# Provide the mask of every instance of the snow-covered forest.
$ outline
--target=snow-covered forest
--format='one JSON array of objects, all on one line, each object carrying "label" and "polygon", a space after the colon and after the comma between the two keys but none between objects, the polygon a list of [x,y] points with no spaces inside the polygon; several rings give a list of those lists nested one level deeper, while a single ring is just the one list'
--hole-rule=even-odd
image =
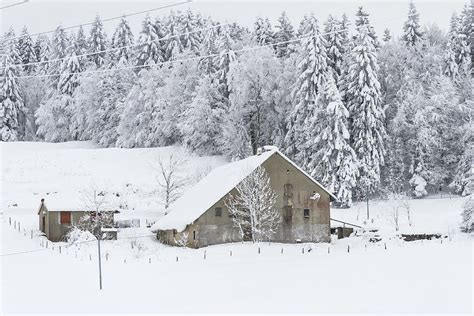
[{"label": "snow-covered forest", "polygon": [[172,13],[166,16],[145,16],[140,34],[133,34],[126,18],[120,20],[113,34],[106,34],[99,15],[87,32],[83,27],[67,31],[59,25],[52,36],[35,36],[25,27],[19,35],[11,29],[1,37],[0,133],[2,141],[32,140],[54,142],[77,140],[91,140],[104,147],[155,147],[180,144],[201,155],[223,155],[231,159],[239,159],[256,153],[258,147],[269,144],[277,146],[338,196],[339,207],[347,207],[355,200],[404,192],[418,198],[440,190],[466,195],[474,151],[474,127],[472,123],[474,107],[474,6],[467,5],[451,18],[450,26],[422,25],[415,5],[410,3],[401,38],[394,38],[388,29],[381,34],[376,33],[370,22],[370,14],[363,9],[340,16],[331,16],[320,22],[310,13],[297,25],[292,25],[284,11],[276,22],[264,17],[257,18],[252,30],[234,23],[222,23],[191,11]]}]

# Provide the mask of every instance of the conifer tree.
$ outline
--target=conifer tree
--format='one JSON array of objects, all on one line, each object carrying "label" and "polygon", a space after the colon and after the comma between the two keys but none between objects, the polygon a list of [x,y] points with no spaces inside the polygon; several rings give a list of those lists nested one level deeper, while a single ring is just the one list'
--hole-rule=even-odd
[{"label": "conifer tree", "polygon": [[352,146],[356,153],[359,162],[360,184],[364,194],[374,190],[380,182],[380,169],[384,162],[385,147],[384,143],[386,135],[385,126],[385,114],[382,106],[380,82],[377,77],[378,67],[376,47],[375,41],[371,34],[371,28],[369,24],[359,24],[355,40],[354,47],[351,52],[349,64],[347,95],[348,105],[352,122],[351,132],[352,142]]},{"label": "conifer tree", "polygon": [[318,106],[322,107],[322,111],[310,121],[310,133],[313,134],[308,140],[310,146],[315,148],[315,152],[309,164],[308,169],[313,177],[318,178],[330,191],[335,193],[338,199],[337,204],[341,207],[350,207],[352,202],[352,190],[356,183],[356,178],[358,174],[357,160],[356,155],[349,142],[349,130],[348,121],[349,113],[343,103],[332,74],[329,74],[326,78],[317,99]]},{"label": "conifer tree", "polygon": [[317,24],[317,19],[312,15],[307,18],[304,36],[297,50],[297,76],[292,94],[295,101],[295,105],[290,116],[288,127],[288,132],[285,138],[286,148],[287,153],[301,165],[306,168],[314,153],[314,147],[308,145],[308,121],[312,120],[318,113],[321,109],[316,107],[316,99],[328,71],[327,58],[324,38],[321,34]]},{"label": "conifer tree", "polygon": [[337,82],[341,74],[341,68],[343,53],[342,41],[343,42],[341,31],[341,22],[339,21],[331,15],[329,15],[328,19],[325,23],[324,33],[324,37],[326,41],[328,60],[329,65],[333,71],[334,77]]},{"label": "conifer tree", "polygon": [[228,99],[229,95],[229,90],[227,82],[227,78],[229,71],[230,63],[236,59],[236,56],[233,50],[234,42],[230,35],[228,26],[221,27],[221,31],[217,41],[217,51],[219,52],[219,56],[216,56],[215,62],[218,66],[217,77],[221,85],[222,94],[224,98]]},{"label": "conifer tree", "polygon": [[33,72],[35,68],[35,65],[27,65],[36,61],[36,56],[34,48],[34,44],[31,37],[28,32],[26,25],[22,31],[21,36],[18,41],[18,49],[20,57],[22,64],[24,64],[23,69],[26,74],[29,74]]},{"label": "conifer tree", "polygon": [[[20,85],[17,78],[18,74],[18,69],[14,63],[12,56],[18,55],[15,44],[9,47],[10,52],[3,57],[2,68],[2,75],[0,78],[1,89],[0,90],[0,141],[15,141],[21,139],[22,134],[24,129],[21,125],[21,116],[24,109],[23,101],[21,96]],[[10,41],[11,45],[14,42]]]},{"label": "conifer tree", "polygon": [[105,32],[103,28],[102,22],[99,16],[96,16],[91,28],[88,46],[89,52],[93,54],[88,57],[94,63],[96,68],[101,68],[105,64],[107,52],[106,53],[107,47],[107,38]]},{"label": "conifer tree", "polygon": [[61,64],[60,75],[57,85],[57,90],[53,92],[47,101],[41,105],[36,114],[37,117],[36,122],[38,125],[38,134],[44,137],[45,141],[58,142],[73,140],[77,140],[79,136],[74,128],[75,124],[71,124],[71,118],[74,112],[73,101],[72,95],[79,83],[79,75],[82,69],[73,46],[70,46],[68,54]]},{"label": "conifer tree", "polygon": [[162,53],[158,36],[156,32],[155,26],[152,22],[149,15],[147,15],[142,23],[142,30],[139,37],[137,51],[137,60],[136,62],[138,66],[144,66],[156,64],[164,61]]},{"label": "conifer tree", "polygon": [[75,53],[79,63],[79,68],[81,69],[85,69],[89,63],[86,55],[88,51],[88,45],[86,37],[83,30],[82,26],[80,26],[76,35],[74,39],[72,35],[71,34],[71,39]]},{"label": "conifer tree", "polygon": [[180,131],[183,136],[183,144],[188,148],[199,154],[219,154],[219,141],[222,135],[222,120],[224,112],[222,100],[219,95],[218,87],[211,77],[206,76],[201,78],[192,101],[182,114],[182,120],[178,125]]},{"label": "conifer tree", "polygon": [[35,45],[34,50],[35,48],[35,54],[36,58],[35,61],[41,63],[37,65],[36,70],[38,74],[42,74],[43,75],[47,73],[49,68],[49,64],[48,61],[50,57],[51,53],[50,44],[51,46],[49,39],[45,36],[38,36]]},{"label": "conifer tree", "polygon": [[[292,25],[287,16],[284,10],[281,15],[278,19],[278,25],[275,27],[279,30],[274,34],[274,39],[275,43],[286,42],[294,38],[294,30]],[[292,43],[283,43],[275,46],[276,53],[279,58],[288,57],[291,52],[293,47]]]},{"label": "conifer tree", "polygon": [[167,24],[167,37],[168,39],[165,44],[165,52],[166,60],[171,60],[175,59],[178,55],[182,53],[184,48],[181,39],[182,30],[180,22],[180,17],[173,12],[172,12],[168,19]]},{"label": "conifer tree", "polygon": [[193,14],[191,10],[188,10],[183,18],[182,25],[182,43],[183,49],[188,49],[196,54],[199,54],[199,50],[202,40],[202,32],[197,32],[198,28],[198,22],[197,17]]},{"label": "conifer tree", "polygon": [[199,68],[206,74],[212,74],[216,72],[218,68],[218,64],[216,63],[216,59],[214,55],[217,54],[217,38],[218,40],[217,24],[210,24],[209,27],[213,26],[207,30],[204,36],[201,44],[200,53],[201,58],[199,62]]},{"label": "conifer tree", "polygon": [[112,38],[112,47],[111,58],[114,64],[127,64],[131,63],[133,57],[134,49],[133,45],[134,41],[133,35],[127,20],[124,16],[120,21],[118,25]]},{"label": "conifer tree", "polygon": [[51,75],[50,82],[53,88],[56,89],[60,75],[62,60],[66,57],[68,48],[70,45],[70,40],[63,28],[60,26],[58,26],[53,34],[51,45],[51,55],[50,59],[56,60],[49,63],[49,71]]},{"label": "conifer tree", "polygon": [[361,28],[366,25],[368,29],[368,33],[370,37],[371,37],[376,48],[379,48],[380,44],[379,43],[374,29],[370,24],[369,18],[369,14],[368,13],[364,11],[363,7],[359,7],[357,12],[356,15],[356,19],[355,23],[356,29],[357,31],[360,27]]},{"label": "conifer tree", "polygon": [[413,47],[423,39],[423,36],[419,22],[419,15],[414,4],[413,0],[411,0],[409,5],[408,20],[404,23],[402,39],[405,43],[405,45]]},{"label": "conifer tree", "polygon": [[259,16],[254,24],[254,27],[253,38],[255,42],[261,45],[267,45],[271,43],[273,39],[273,34],[271,25],[269,19],[267,18],[264,19],[260,17]]},{"label": "conifer tree", "polygon": [[452,79],[456,79],[458,77],[459,71],[459,67],[456,60],[456,55],[454,50],[453,49],[453,44],[450,40],[447,44],[446,50],[444,58],[445,65],[444,74]]},{"label": "conifer tree", "polygon": [[392,38],[392,36],[389,29],[385,29],[383,35],[383,42],[387,44],[388,43],[389,43]]},{"label": "conifer tree", "polygon": [[350,23],[348,18],[346,14],[345,13],[342,15],[340,28],[341,32],[342,46],[344,48],[344,52],[345,52],[350,49],[349,48],[348,46],[350,38],[349,35],[349,31]]}]

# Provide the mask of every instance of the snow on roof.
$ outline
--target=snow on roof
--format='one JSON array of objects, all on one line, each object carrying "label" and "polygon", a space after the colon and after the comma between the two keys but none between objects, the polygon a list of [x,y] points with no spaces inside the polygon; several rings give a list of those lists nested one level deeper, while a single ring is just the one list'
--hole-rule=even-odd
[{"label": "snow on roof", "polygon": [[152,231],[174,229],[182,231],[190,224],[200,217],[203,213],[227,194],[252,172],[274,154],[277,153],[303,173],[310,179],[328,193],[332,198],[337,199],[334,195],[297,166],[274,146],[265,146],[263,152],[257,155],[251,156],[245,159],[224,165],[213,170],[205,177],[193,187],[186,192],[182,197],[172,204],[167,215],[160,219],[151,227]]},{"label": "snow on roof", "polygon": [[[44,204],[49,212],[57,212],[61,211],[76,212],[82,212],[86,211],[86,206],[85,208],[84,201],[79,197],[67,197],[50,195],[44,198]],[[110,210],[107,207],[107,211],[111,211],[115,211],[116,208],[110,206]],[[41,203],[40,205],[39,207],[41,207]]]}]

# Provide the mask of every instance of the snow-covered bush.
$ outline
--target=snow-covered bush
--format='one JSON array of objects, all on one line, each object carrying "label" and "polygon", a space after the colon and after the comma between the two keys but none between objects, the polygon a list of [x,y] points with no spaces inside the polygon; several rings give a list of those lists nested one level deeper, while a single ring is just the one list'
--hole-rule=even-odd
[{"label": "snow-covered bush", "polygon": [[412,193],[414,197],[419,198],[420,198],[427,195],[426,187],[427,183],[425,179],[415,173],[409,182],[413,189]]},{"label": "snow-covered bush", "polygon": [[96,238],[91,232],[82,230],[76,227],[74,227],[74,228],[70,230],[66,236],[66,238],[67,242],[72,243],[79,243],[96,240]]}]

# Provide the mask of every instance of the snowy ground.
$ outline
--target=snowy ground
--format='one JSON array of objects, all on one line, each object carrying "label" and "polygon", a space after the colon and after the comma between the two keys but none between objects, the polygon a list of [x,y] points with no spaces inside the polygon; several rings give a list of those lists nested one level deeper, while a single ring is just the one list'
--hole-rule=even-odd
[{"label": "snowy ground", "polygon": [[[6,313],[102,313],[209,312],[298,313],[302,312],[427,313],[472,313],[473,251],[472,237],[459,232],[458,226],[460,209],[464,199],[410,200],[411,227],[403,210],[399,209],[400,231],[396,232],[391,217],[395,202],[371,202],[372,221],[367,224],[380,230],[382,241],[375,243],[368,242],[368,236],[360,236],[334,241],[330,244],[269,245],[237,244],[220,245],[197,250],[168,247],[160,244],[144,228],[119,231],[118,241],[105,241],[102,246],[103,276],[104,291],[98,291],[97,247],[95,242],[72,245],[48,242],[38,234],[36,209],[40,195],[51,192],[66,199],[91,181],[111,183],[136,210],[157,206],[153,193],[154,180],[146,163],[158,154],[177,152],[180,148],[142,149],[96,149],[88,143],[47,144],[35,143],[2,143],[0,147],[2,151],[2,205],[0,210],[1,260],[1,312]],[[349,210],[333,210],[332,217],[365,226],[365,204],[357,204]],[[403,242],[393,236],[401,232],[436,232],[449,236],[441,240],[410,242]],[[191,157],[186,172],[190,178],[201,168],[220,165],[225,161],[218,157]],[[124,188],[130,182],[136,190],[128,193]],[[15,222],[21,222],[20,231],[14,229]]]}]

